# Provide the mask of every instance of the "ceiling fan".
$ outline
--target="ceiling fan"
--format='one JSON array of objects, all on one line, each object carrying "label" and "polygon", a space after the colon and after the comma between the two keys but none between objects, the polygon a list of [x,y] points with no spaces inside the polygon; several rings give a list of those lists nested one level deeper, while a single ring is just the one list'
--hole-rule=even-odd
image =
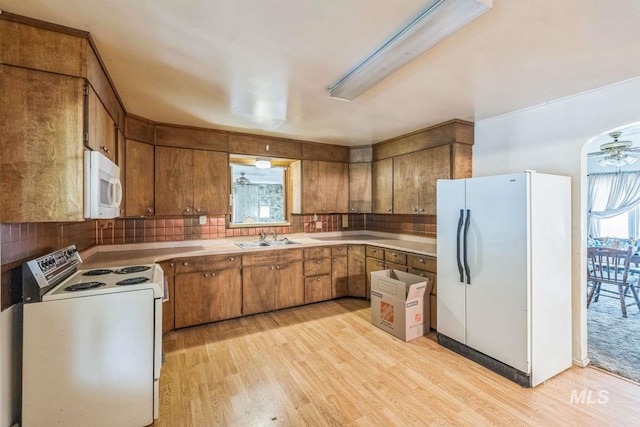
[{"label": "ceiling fan", "polygon": [[605,143],[600,146],[600,152],[588,153],[588,157],[595,157],[605,155],[603,159],[598,162],[599,165],[604,167],[611,166],[621,167],[635,163],[638,159],[627,154],[640,152],[640,147],[634,147],[632,141],[619,141],[618,139],[622,134],[622,132],[613,132],[608,134],[614,140],[611,142]]}]

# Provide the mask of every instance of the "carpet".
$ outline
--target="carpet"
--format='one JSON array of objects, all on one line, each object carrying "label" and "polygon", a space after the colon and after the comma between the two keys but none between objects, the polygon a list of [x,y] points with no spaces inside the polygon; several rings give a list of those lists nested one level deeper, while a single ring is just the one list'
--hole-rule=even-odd
[{"label": "carpet", "polygon": [[[635,305],[627,307],[627,318],[622,317],[619,299],[601,297],[598,302],[593,301],[587,311],[588,355],[593,365],[640,383],[640,312]],[[632,303],[633,297],[626,299],[627,303]]]}]

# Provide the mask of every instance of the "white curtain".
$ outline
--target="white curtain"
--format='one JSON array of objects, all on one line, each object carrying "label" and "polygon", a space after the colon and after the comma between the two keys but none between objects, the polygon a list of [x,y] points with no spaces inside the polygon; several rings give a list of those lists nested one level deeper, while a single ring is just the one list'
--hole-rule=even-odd
[{"label": "white curtain", "polygon": [[589,235],[595,237],[599,237],[599,219],[610,218],[628,211],[634,208],[640,201],[640,172],[622,172],[624,173],[601,174],[592,174],[588,176],[588,219]]}]

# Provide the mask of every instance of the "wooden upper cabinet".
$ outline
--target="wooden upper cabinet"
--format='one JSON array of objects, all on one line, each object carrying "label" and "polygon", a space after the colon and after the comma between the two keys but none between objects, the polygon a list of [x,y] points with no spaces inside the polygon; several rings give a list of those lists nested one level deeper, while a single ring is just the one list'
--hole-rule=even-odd
[{"label": "wooden upper cabinet", "polygon": [[194,150],[193,159],[193,186],[194,214],[226,214],[229,210],[229,162],[227,153],[211,151],[198,150]]},{"label": "wooden upper cabinet", "polygon": [[193,149],[155,146],[155,215],[164,215],[226,214],[228,211],[229,178],[227,153]]},{"label": "wooden upper cabinet", "polygon": [[375,213],[385,213],[390,214],[393,210],[393,158],[389,158],[372,162],[372,211]]},{"label": "wooden upper cabinet", "polygon": [[87,84],[85,87],[86,99],[85,140],[85,144],[94,151],[98,151],[114,162],[116,162],[116,132],[115,123],[91,86]]},{"label": "wooden upper cabinet", "polygon": [[351,163],[349,166],[349,212],[356,213],[370,213],[372,210],[372,167],[371,163]]},{"label": "wooden upper cabinet", "polygon": [[444,145],[408,154],[402,155],[394,158],[393,172],[394,204],[394,214],[436,214],[436,185],[437,179],[448,179],[451,175],[451,145]]},{"label": "wooden upper cabinet", "polygon": [[124,167],[125,171],[125,216],[145,216],[154,214],[154,147],[149,144],[127,139],[125,142],[125,163]]},{"label": "wooden upper cabinet", "polygon": [[305,160],[302,163],[302,180],[300,191],[302,199],[302,211],[305,213],[336,213],[348,211],[348,164],[346,163]]},{"label": "wooden upper cabinet", "polygon": [[164,146],[198,149],[205,149],[209,150],[227,152],[229,147],[227,132],[209,129],[171,125],[155,124],[155,145]]},{"label": "wooden upper cabinet", "polygon": [[0,223],[84,221],[83,184],[83,97],[84,79],[0,64],[0,153],[0,206]]},{"label": "wooden upper cabinet", "polygon": [[116,162],[120,169],[120,178],[122,186],[122,198],[120,206],[120,216],[124,216],[126,213],[126,162],[125,158],[126,154],[126,143],[124,135],[122,131],[118,129],[116,132],[116,137],[117,147],[116,151],[117,155],[116,158]]},{"label": "wooden upper cabinet", "polygon": [[162,147],[155,146],[155,215],[184,215],[193,213],[193,150],[184,148]]}]

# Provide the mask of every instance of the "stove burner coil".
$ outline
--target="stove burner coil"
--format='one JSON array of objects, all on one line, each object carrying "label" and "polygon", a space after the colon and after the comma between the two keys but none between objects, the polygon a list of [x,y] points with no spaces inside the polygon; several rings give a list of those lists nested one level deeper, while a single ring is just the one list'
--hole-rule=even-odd
[{"label": "stove burner coil", "polygon": [[106,286],[106,284],[101,282],[83,282],[85,283],[80,283],[72,285],[69,286],[65,288],[65,291],[78,291],[91,289],[99,287]]},{"label": "stove burner coil", "polygon": [[125,267],[115,271],[115,273],[120,274],[124,274],[137,273],[149,270],[152,267],[146,266],[133,266],[129,267]]},{"label": "stove burner coil", "polygon": [[134,277],[117,282],[116,285],[131,285],[143,283],[147,282],[151,279],[144,277]]},{"label": "stove burner coil", "polygon": [[81,275],[83,276],[97,276],[109,274],[113,272],[113,270],[109,269],[98,269],[94,270],[91,270],[86,272]]}]

